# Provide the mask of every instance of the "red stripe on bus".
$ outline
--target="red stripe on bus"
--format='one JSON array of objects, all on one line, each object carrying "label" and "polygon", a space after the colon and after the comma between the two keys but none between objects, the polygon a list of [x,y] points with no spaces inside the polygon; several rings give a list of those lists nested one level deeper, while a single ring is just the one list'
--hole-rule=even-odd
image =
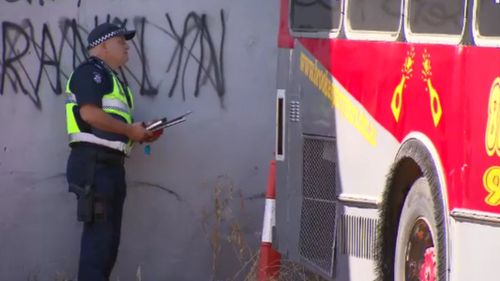
[{"label": "red stripe on bus", "polygon": [[288,14],[289,8],[288,9],[289,4],[289,0],[281,0],[280,19],[279,27],[278,42],[278,47],[281,48],[285,48],[290,49],[294,47],[294,43],[293,38],[290,33],[289,26],[289,18]]}]

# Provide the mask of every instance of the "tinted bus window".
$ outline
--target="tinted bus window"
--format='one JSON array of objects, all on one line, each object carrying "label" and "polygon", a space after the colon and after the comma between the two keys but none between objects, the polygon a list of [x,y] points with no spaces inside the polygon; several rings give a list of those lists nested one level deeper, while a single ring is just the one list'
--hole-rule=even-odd
[{"label": "tinted bus window", "polygon": [[327,30],[338,29],[340,25],[341,0],[291,0],[291,13],[292,29],[296,31],[325,31]]},{"label": "tinted bus window", "polygon": [[475,0],[479,2],[477,2],[477,9],[476,20],[479,29],[479,33],[484,36],[500,36],[500,1],[492,0]]},{"label": "tinted bus window", "polygon": [[401,0],[348,0],[347,13],[348,11],[348,18],[352,29],[384,31],[398,31],[399,29],[401,9]]},{"label": "tinted bus window", "polygon": [[441,34],[447,34],[458,35],[462,33],[462,28],[464,21],[464,12],[465,0],[409,0],[409,19],[411,31],[414,33]]}]

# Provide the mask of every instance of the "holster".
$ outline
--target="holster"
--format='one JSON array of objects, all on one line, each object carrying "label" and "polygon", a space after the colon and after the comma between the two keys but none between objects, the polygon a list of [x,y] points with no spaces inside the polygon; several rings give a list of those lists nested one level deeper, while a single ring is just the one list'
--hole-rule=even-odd
[{"label": "holster", "polygon": [[108,166],[113,165],[124,165],[124,155],[98,150],[91,146],[85,145],[83,143],[79,146],[72,147],[75,149],[82,149],[88,153],[85,163],[78,172],[83,176],[78,183],[69,183],[69,191],[75,193],[77,196],[78,203],[77,210],[77,217],[78,221],[89,223],[105,218],[104,206],[103,205],[106,199],[102,194],[98,194],[95,189],[94,179],[95,171],[97,163]]},{"label": "holster", "polygon": [[75,193],[77,197],[77,220],[83,222],[88,223],[94,221],[95,193],[94,179],[97,157],[95,150],[89,153],[86,166],[82,167],[80,173],[83,173],[84,177],[83,181],[79,182],[78,184],[69,182],[69,192]]},{"label": "holster", "polygon": [[95,198],[94,191],[91,184],[87,184],[83,187],[79,186],[75,184],[69,184],[69,191],[75,193],[77,196],[77,220],[83,222],[92,222],[94,213],[94,204]]}]

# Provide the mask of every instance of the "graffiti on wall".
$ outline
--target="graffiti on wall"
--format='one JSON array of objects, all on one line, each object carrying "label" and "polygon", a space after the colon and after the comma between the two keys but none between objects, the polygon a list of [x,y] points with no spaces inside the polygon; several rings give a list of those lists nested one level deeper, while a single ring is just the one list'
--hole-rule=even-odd
[{"label": "graffiti on wall", "polygon": [[[22,2],[26,2],[31,5],[32,5],[34,1],[36,5],[37,3],[41,6],[44,6],[46,1],[42,0],[35,1],[31,0],[5,0],[6,2],[11,3]],[[81,4],[81,0],[77,0],[77,5],[79,8]],[[51,0],[51,2],[54,2],[56,0]]]},{"label": "graffiti on wall", "polygon": [[[198,97],[203,86],[208,85],[214,89],[222,107],[225,90],[224,61],[225,21],[224,12],[222,9],[219,16],[220,26],[208,26],[206,14],[188,13],[180,29],[175,26],[169,14],[165,14],[165,21],[162,25],[148,21],[145,17],[135,17],[132,21],[133,28],[138,31],[131,43],[130,53],[138,57],[140,65],[126,66],[119,71],[125,83],[137,83],[141,95],[154,96],[158,94],[161,83],[166,76],[171,77],[167,96],[171,97],[180,92],[184,101],[187,94],[187,81],[191,81],[192,95]],[[61,18],[58,23],[58,29],[53,29],[47,22],[39,27],[35,26],[29,18],[18,22],[3,21],[1,30],[0,97],[10,89],[15,93],[21,92],[29,98],[38,109],[42,108],[40,97],[42,82],[47,82],[53,94],[60,95],[63,91],[64,83],[75,68],[87,58],[86,40],[89,30],[78,23],[76,19]],[[147,43],[150,38],[145,37],[152,32],[161,35],[174,43],[174,47],[164,68],[166,73],[151,73],[149,64],[153,59],[156,64],[159,60],[147,52]],[[100,21],[99,17],[94,17],[94,25],[106,21],[129,27],[128,19],[112,18],[109,14],[104,21]],[[189,64],[195,67],[196,77],[186,77]],[[215,39],[212,33],[214,28],[220,28],[220,35]]]}]

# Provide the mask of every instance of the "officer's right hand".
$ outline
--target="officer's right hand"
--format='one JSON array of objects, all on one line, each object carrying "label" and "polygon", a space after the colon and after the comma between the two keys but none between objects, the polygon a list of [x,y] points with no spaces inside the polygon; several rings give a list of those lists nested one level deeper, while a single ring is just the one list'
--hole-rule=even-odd
[{"label": "officer's right hand", "polygon": [[143,126],[142,122],[137,122],[130,125],[127,133],[127,137],[131,140],[137,142],[142,142],[152,137],[152,133]]}]

